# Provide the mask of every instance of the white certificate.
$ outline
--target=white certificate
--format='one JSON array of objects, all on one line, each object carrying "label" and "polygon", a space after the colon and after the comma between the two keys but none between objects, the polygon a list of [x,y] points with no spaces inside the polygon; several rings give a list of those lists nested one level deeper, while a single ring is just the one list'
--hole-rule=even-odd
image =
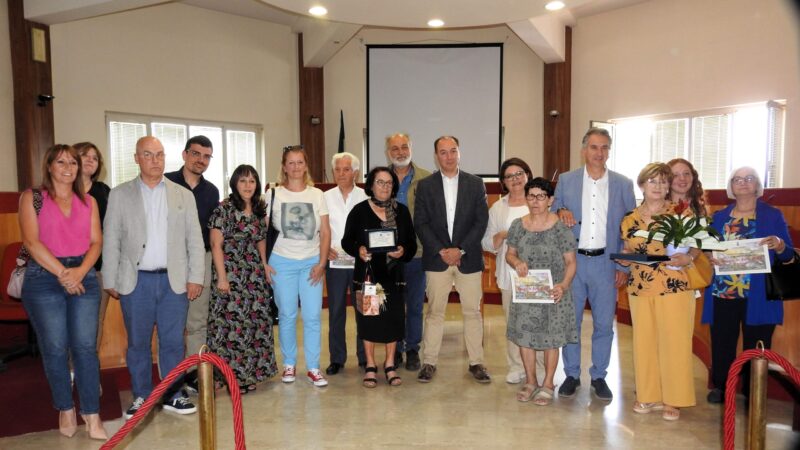
[{"label": "white certificate", "polygon": [[366,230],[368,239],[368,250],[371,252],[380,252],[393,251],[397,249],[396,238],[397,229],[392,228],[387,229],[376,229]]},{"label": "white certificate", "polygon": [[531,303],[552,304],[556,302],[551,293],[553,285],[551,272],[548,268],[544,270],[529,270],[527,276],[523,277],[519,277],[516,271],[511,270],[512,292],[512,303]]},{"label": "white certificate", "polygon": [[329,261],[329,267],[332,269],[353,269],[355,264],[355,257],[351,256],[347,253],[340,247],[335,247],[334,249],[337,253],[337,258]]},{"label": "white certificate", "polygon": [[723,241],[727,250],[721,251],[713,250],[713,257],[718,264],[715,265],[716,274],[721,275],[730,275],[760,273],[767,273],[771,272],[771,267],[769,255],[769,251],[766,245],[759,244],[762,238],[754,239]]}]

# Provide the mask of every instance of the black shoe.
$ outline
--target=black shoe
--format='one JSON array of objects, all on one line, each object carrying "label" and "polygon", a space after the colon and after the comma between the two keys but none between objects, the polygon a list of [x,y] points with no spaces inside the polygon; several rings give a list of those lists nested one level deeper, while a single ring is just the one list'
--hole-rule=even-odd
[{"label": "black shoe", "polygon": [[436,366],[428,364],[423,364],[421,369],[418,374],[417,381],[423,383],[429,383],[432,379],[436,371]]},{"label": "black shoe", "polygon": [[188,397],[181,396],[174,399],[167,401],[163,403],[163,408],[164,410],[183,415],[186,415],[195,413],[197,409],[193,403],[189,401]]},{"label": "black shoe", "polygon": [[580,387],[581,384],[580,379],[577,379],[571,376],[567,376],[567,377],[559,388],[558,393],[559,397],[564,398],[572,398],[576,394],[576,390]]},{"label": "black shoe", "polygon": [[613,395],[611,391],[606,383],[604,379],[595,379],[591,381],[591,385],[592,391],[597,398],[604,401],[610,401],[613,399]]},{"label": "black shoe", "polygon": [[470,365],[468,371],[469,369],[470,374],[474,377],[476,381],[483,384],[491,382],[491,378],[486,369],[484,365],[480,364],[476,364],[474,365]]},{"label": "black shoe", "polygon": [[406,358],[405,369],[411,371],[416,371],[420,369],[420,359],[417,351],[411,350],[406,351]]},{"label": "black shoe", "polygon": [[720,404],[724,403],[725,399],[725,393],[721,389],[715,388],[708,392],[707,398],[707,402],[713,404]]},{"label": "black shoe", "polygon": [[327,375],[334,375],[338,373],[343,368],[343,364],[337,363],[331,363],[326,369],[325,371]]},{"label": "black shoe", "polygon": [[145,401],[145,399],[141,397],[137,397],[133,402],[131,406],[125,411],[124,416],[125,420],[131,419],[134,414],[139,410]]}]

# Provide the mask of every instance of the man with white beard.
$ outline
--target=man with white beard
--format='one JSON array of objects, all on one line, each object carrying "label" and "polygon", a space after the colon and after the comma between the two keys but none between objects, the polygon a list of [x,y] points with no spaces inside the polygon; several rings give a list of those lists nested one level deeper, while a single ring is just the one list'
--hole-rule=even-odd
[{"label": "man with white beard", "polygon": [[[423,319],[423,309],[426,286],[426,276],[422,266],[422,246],[418,239],[416,254],[410,262],[406,263],[404,272],[406,285],[406,309],[405,340],[398,343],[394,362],[399,366],[403,361],[402,353],[406,352],[405,369],[411,371],[419,370],[420,366],[419,350],[422,337]],[[409,135],[402,133],[396,133],[386,137],[386,153],[391,169],[397,176],[400,183],[396,198],[398,202],[408,207],[413,218],[415,197],[418,182],[432,173],[418,166],[412,162],[412,143]]]}]

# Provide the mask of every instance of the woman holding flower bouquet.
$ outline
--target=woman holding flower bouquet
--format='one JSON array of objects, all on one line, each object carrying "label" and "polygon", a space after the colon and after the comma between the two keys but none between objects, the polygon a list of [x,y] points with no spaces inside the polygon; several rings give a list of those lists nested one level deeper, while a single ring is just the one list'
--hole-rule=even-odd
[{"label": "woman holding flower bouquet", "polygon": [[[692,345],[695,306],[694,299],[694,290],[690,288],[686,269],[701,252],[692,247],[687,253],[678,253],[672,256],[669,261],[652,265],[632,263],[627,288],[633,325],[633,346],[636,399],[633,408],[635,412],[644,414],[656,410],[661,410],[663,419],[672,421],[680,419],[680,408],[695,406]],[[665,255],[668,250],[663,242],[633,235],[640,230],[647,231],[659,216],[678,214],[673,203],[667,200],[673,176],[669,166],[662,163],[650,163],[640,173],[637,182],[644,195],[643,203],[624,217],[621,228],[625,252],[652,255]],[[688,211],[679,211],[684,216],[692,214]]]},{"label": "woman holding flower bouquet", "polygon": [[679,204],[683,203],[689,207],[694,215],[704,217],[708,215],[705,204],[704,191],[698,173],[691,163],[687,160],[682,158],[676,158],[671,160],[667,164],[671,170],[673,177],[670,188],[668,199],[674,203]]},{"label": "woman holding flower bouquet", "polygon": [[[404,286],[404,264],[412,259],[416,251],[416,239],[410,214],[406,206],[396,202],[395,197],[400,185],[396,176],[388,167],[376,167],[367,174],[365,192],[370,198],[356,205],[348,216],[341,244],[346,252],[356,258],[353,289],[361,299],[356,308],[357,333],[364,342],[367,364],[363,386],[370,388],[377,387],[377,368],[375,360],[375,343],[386,344],[384,367],[387,383],[397,387],[403,382],[397,374],[394,358],[397,341],[404,338],[405,315]],[[369,251],[368,230],[396,229],[396,249],[388,252]],[[372,298],[376,299],[375,303],[370,306]]]}]

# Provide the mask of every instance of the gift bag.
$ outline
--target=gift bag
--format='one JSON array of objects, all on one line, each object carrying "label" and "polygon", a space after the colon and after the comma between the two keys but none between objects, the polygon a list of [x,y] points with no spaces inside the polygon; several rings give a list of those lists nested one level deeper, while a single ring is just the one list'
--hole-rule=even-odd
[{"label": "gift bag", "polygon": [[380,285],[372,283],[372,272],[370,264],[368,262],[365,269],[366,273],[360,289],[356,290],[356,308],[363,316],[375,316],[379,315],[382,308],[383,302],[381,297],[383,293],[379,292]]}]

